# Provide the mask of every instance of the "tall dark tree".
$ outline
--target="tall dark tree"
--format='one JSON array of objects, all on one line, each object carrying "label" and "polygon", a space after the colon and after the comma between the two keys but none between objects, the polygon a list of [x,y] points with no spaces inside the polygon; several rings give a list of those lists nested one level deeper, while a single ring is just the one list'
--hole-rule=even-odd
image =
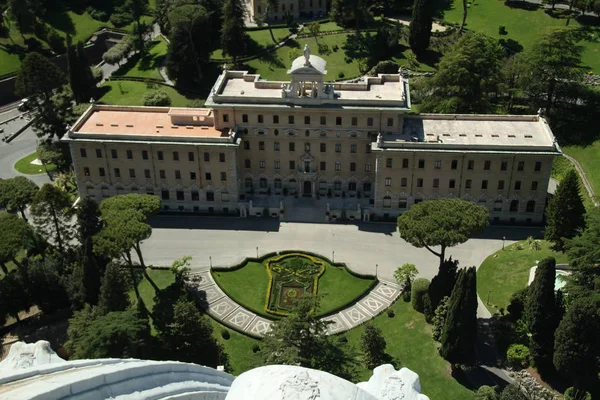
[{"label": "tall dark tree", "polygon": [[65,76],[57,65],[38,53],[33,52],[28,54],[23,61],[15,82],[15,88],[17,93],[23,97],[31,96],[40,97],[42,102],[49,102],[55,89],[66,82]]},{"label": "tall dark tree", "polygon": [[16,258],[20,250],[24,248],[27,239],[32,233],[31,227],[29,225],[26,221],[10,214],[0,214],[0,266],[4,274],[8,274],[6,263],[12,260],[15,264],[20,265]]},{"label": "tall dark tree", "polygon": [[32,202],[31,210],[36,228],[39,231],[47,238],[52,238],[53,243],[58,249],[61,254],[64,254],[73,236],[71,224],[71,201],[67,193],[51,184],[44,184],[40,190],[36,194]]},{"label": "tall dark tree", "polygon": [[19,212],[24,220],[27,221],[25,213],[26,208],[32,201],[39,188],[34,182],[23,176],[19,176],[14,178],[4,180],[0,180],[0,207],[4,207],[10,212]]},{"label": "tall dark tree", "polygon": [[130,285],[125,274],[124,269],[117,264],[111,262],[107,267],[102,280],[98,303],[98,312],[103,315],[115,311],[124,311],[129,307],[130,303],[128,292]]},{"label": "tall dark tree", "polygon": [[563,250],[565,239],[571,239],[581,232],[585,226],[585,218],[584,220],[585,209],[582,198],[580,194],[580,186],[578,177],[575,169],[570,169],[559,184],[555,192],[554,196],[549,202],[546,211],[546,215],[547,223],[545,231],[545,239],[554,242],[554,245],[557,250]]},{"label": "tall dark tree", "polygon": [[530,334],[530,351],[535,364],[540,373],[547,373],[551,371],[554,345],[554,334],[559,322],[558,317],[557,301],[555,295],[555,286],[556,260],[551,257],[541,260],[538,264],[535,274],[535,277],[529,288],[525,309],[527,327]]},{"label": "tall dark tree", "polygon": [[378,327],[368,324],[365,327],[360,339],[360,345],[363,355],[363,359],[368,369],[372,369],[382,364],[389,362],[389,357],[385,351],[387,344],[382,332]]},{"label": "tall dark tree", "polygon": [[245,54],[248,37],[245,31],[245,23],[244,21],[245,7],[241,0],[225,0],[223,7],[223,18],[221,40],[221,47],[225,56],[231,56],[233,60],[233,64],[236,65],[237,59]]},{"label": "tall dark tree", "polygon": [[51,256],[44,259],[30,259],[24,260],[23,265],[19,270],[26,289],[32,302],[42,311],[48,314],[70,306],[69,295],[68,297],[64,276],[68,274],[66,264],[69,262],[63,257]]},{"label": "tall dark tree", "polygon": [[441,338],[441,343],[440,354],[452,364],[467,364],[472,363],[475,359],[475,346],[477,335],[477,304],[476,281],[476,271],[474,267],[470,267],[461,270],[458,275],[457,281],[450,298],[444,327]]},{"label": "tall dark tree", "polygon": [[87,103],[94,96],[95,83],[84,49],[83,43],[79,42],[74,46],[70,44],[70,39],[68,39],[67,56],[67,63],[70,87],[74,98],[77,103]]},{"label": "tall dark tree", "polygon": [[426,315],[426,319],[430,320],[433,318],[433,314],[444,297],[450,296],[457,280],[458,268],[458,261],[451,258],[449,260],[445,260],[439,267],[437,275],[432,279],[428,289],[428,295],[431,308],[431,315]]},{"label": "tall dark tree", "polygon": [[370,8],[373,3],[365,0],[333,0],[331,6],[330,16],[337,24],[347,28],[353,27],[356,31],[359,31],[361,27],[368,25],[373,19],[373,15]]},{"label": "tall dark tree", "polygon": [[0,321],[3,326],[6,321],[7,317],[11,316],[20,322],[20,320],[18,313],[22,311],[28,311],[32,305],[32,304],[25,286],[20,276],[17,272],[11,272],[0,280]]},{"label": "tall dark tree", "polygon": [[586,215],[586,227],[581,235],[566,241],[565,249],[569,259],[569,263],[572,268],[572,274],[566,286],[567,293],[570,299],[589,296],[591,292],[600,290],[600,210],[597,208],[591,208]]},{"label": "tall dark tree", "polygon": [[142,54],[145,50],[143,35],[145,30],[145,25],[142,21],[142,17],[148,10],[148,0],[125,0],[122,9],[130,14],[133,18],[136,23],[135,29],[136,39],[136,47]]},{"label": "tall dark tree", "polygon": [[415,0],[413,7],[412,19],[410,23],[409,44],[412,51],[419,57],[423,55],[429,46],[430,42],[434,8],[432,0]]}]

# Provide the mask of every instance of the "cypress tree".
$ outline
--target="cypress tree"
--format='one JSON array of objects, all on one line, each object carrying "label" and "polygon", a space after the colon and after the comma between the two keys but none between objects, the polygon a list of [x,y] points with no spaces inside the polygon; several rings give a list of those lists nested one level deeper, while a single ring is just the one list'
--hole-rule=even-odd
[{"label": "cypress tree", "polygon": [[451,295],[451,294],[456,282],[458,270],[458,261],[451,258],[442,263],[439,267],[437,275],[432,280],[428,290],[428,294],[431,308],[431,314],[425,316],[430,320],[432,319],[436,309],[443,298]]},{"label": "cypress tree", "polygon": [[418,56],[422,56],[429,46],[433,19],[433,5],[431,0],[415,0],[413,7],[412,20],[410,24],[409,43],[411,50]]},{"label": "cypress tree", "polygon": [[448,305],[448,309],[445,323],[441,338],[441,343],[440,354],[448,361],[453,364],[467,364],[473,362],[475,358],[475,347],[477,332],[477,305],[476,282],[476,272],[474,267],[470,267],[459,272],[456,284],[452,292]]},{"label": "cypress tree", "polygon": [[559,322],[557,315],[557,310],[554,286],[555,282],[555,268],[556,262],[554,258],[550,257],[540,261],[535,272],[535,277],[530,286],[525,308],[527,327],[530,334],[530,351],[535,364],[540,373],[548,372],[552,365],[554,342],[554,334]]},{"label": "cypress tree", "polygon": [[129,297],[127,292],[129,287],[126,277],[121,267],[116,264],[112,263],[107,266],[102,282],[98,303],[98,309],[101,314],[104,315],[110,312],[119,311],[124,311],[129,307],[130,303]]},{"label": "cypress tree", "polygon": [[96,85],[93,74],[89,66],[89,61],[85,52],[84,44],[81,41],[77,43],[76,50],[76,55],[80,72],[80,76],[82,96],[81,102],[87,102],[94,96],[95,92]]},{"label": "cypress tree", "polygon": [[580,193],[580,188],[577,173],[572,168],[565,176],[558,186],[553,198],[549,202],[546,211],[547,224],[545,232],[545,239],[554,242],[556,249],[562,250],[564,245],[564,239],[570,239],[576,236],[585,226],[584,213],[585,215],[585,208]]},{"label": "cypress tree", "polygon": [[245,8],[241,1],[242,0],[226,0],[223,5],[223,21],[221,37],[221,45],[224,55],[232,57],[234,66],[235,65],[238,57],[244,55],[246,49],[247,37],[245,30],[244,16]]}]

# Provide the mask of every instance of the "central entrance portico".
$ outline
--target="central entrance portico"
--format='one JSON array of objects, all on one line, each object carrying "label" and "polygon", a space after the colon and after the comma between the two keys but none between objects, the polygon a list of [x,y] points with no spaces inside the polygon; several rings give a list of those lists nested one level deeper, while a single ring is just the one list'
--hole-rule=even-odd
[{"label": "central entrance portico", "polygon": [[305,180],[303,184],[303,196],[308,197],[312,197],[312,182],[308,180]]}]

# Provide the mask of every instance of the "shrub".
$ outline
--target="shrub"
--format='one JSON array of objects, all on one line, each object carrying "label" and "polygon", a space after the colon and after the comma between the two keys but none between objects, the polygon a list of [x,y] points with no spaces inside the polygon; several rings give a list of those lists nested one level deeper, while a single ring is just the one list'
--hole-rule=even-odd
[{"label": "shrub", "polygon": [[102,80],[103,76],[103,73],[102,68],[98,67],[93,67],[92,69],[91,67],[92,74],[94,81],[94,82],[98,83]]},{"label": "shrub", "polygon": [[425,308],[425,301],[424,299],[427,294],[430,283],[429,279],[422,278],[418,278],[413,281],[411,287],[411,298],[413,309],[419,312],[423,313]]},{"label": "shrub", "polygon": [[230,334],[228,330],[226,329],[222,329],[221,331],[221,335],[224,340],[229,340],[230,338]]},{"label": "shrub", "polygon": [[333,45],[332,48],[333,52],[337,52],[339,50],[339,46],[336,44],[337,45]]},{"label": "shrub", "polygon": [[343,343],[347,343],[348,341],[347,337],[344,335],[343,335],[339,337],[339,342]]},{"label": "shrub", "polygon": [[389,318],[393,318],[395,316],[395,312],[391,308],[387,310],[387,315]]},{"label": "shrub", "polygon": [[507,361],[511,366],[515,367],[524,368],[528,366],[529,362],[530,354],[529,350],[526,346],[519,344],[513,344],[508,348],[507,355]]},{"label": "shrub", "polygon": [[110,16],[110,20],[112,24],[116,27],[122,27],[127,25],[133,22],[133,18],[131,14],[125,13],[115,13]]},{"label": "shrub", "polygon": [[507,35],[508,33],[505,26],[500,25],[498,30],[498,34],[502,36],[503,35]]},{"label": "shrub", "polygon": [[387,61],[380,61],[371,71],[370,75],[374,76],[378,74],[394,74],[398,73],[399,69],[399,66],[394,62],[390,60],[385,60]]},{"label": "shrub", "polygon": [[93,19],[104,22],[107,22],[109,18],[108,14],[104,11],[98,10],[93,7],[90,6],[86,8],[86,11]]},{"label": "shrub", "polygon": [[591,400],[592,398],[591,394],[589,392],[574,388],[575,387],[569,387],[564,393],[564,399],[567,400]]},{"label": "shrub", "polygon": [[341,70],[338,74],[338,78],[343,79],[345,77],[345,73],[342,71]]},{"label": "shrub", "polygon": [[510,299],[510,303],[507,308],[510,315],[510,319],[513,321],[517,321],[523,317],[524,309],[527,298],[528,288],[523,288],[512,294]]},{"label": "shrub", "polygon": [[144,95],[144,106],[171,106],[171,100],[167,93],[161,90],[149,92]]},{"label": "shrub", "polygon": [[254,353],[256,353],[260,351],[260,346],[258,344],[254,344],[252,347],[253,354]]}]

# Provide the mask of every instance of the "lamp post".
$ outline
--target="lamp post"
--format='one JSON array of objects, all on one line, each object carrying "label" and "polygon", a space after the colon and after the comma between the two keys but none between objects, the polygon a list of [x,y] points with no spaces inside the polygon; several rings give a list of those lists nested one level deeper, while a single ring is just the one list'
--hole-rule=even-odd
[{"label": "lamp post", "polygon": [[332,262],[335,262],[335,251],[332,251]]},{"label": "lamp post", "polygon": [[376,279],[378,275],[378,264],[376,264]]},{"label": "lamp post", "polygon": [[212,256],[209,256],[210,266],[211,270],[212,268]]},{"label": "lamp post", "polygon": [[490,295],[492,290],[488,290],[487,305],[489,305]]},{"label": "lamp post", "polygon": [[506,238],[504,235],[502,239],[503,241],[502,251],[503,249],[504,251],[505,246],[505,242]]},{"label": "lamp post", "polygon": [[256,247],[256,258],[258,258],[258,247]]}]

